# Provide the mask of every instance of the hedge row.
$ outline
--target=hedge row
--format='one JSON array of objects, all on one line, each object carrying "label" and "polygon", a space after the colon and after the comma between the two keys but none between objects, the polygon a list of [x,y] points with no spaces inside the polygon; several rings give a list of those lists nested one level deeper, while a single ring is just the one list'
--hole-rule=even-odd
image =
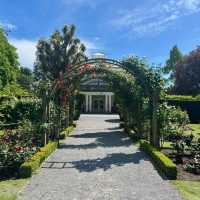
[{"label": "hedge row", "polygon": [[34,171],[36,171],[44,160],[57,148],[57,142],[51,142],[46,145],[46,146],[42,148],[29,160],[25,162],[20,166],[19,171],[19,175],[22,179],[23,178],[31,177]]},{"label": "hedge row", "polygon": [[176,179],[177,177],[177,168],[175,164],[166,156],[158,150],[156,149],[152,146],[146,141],[145,140],[141,140],[140,143],[140,148],[145,151],[148,155],[150,155],[153,160],[158,167],[168,178],[172,179]]},{"label": "hedge row", "polygon": [[164,100],[168,100],[181,101],[200,101],[200,95],[196,96],[192,96],[180,95],[168,95],[164,97]]},{"label": "hedge row", "polygon": [[73,131],[76,126],[77,125],[73,123],[72,125],[65,129],[60,133],[59,139],[64,139]]}]

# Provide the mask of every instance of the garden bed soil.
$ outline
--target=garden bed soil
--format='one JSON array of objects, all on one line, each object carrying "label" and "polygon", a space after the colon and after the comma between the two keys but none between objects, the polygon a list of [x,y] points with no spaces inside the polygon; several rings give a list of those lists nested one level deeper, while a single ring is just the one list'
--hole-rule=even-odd
[{"label": "garden bed soil", "polygon": [[[184,169],[183,164],[177,164],[175,158],[175,154],[174,156],[173,151],[172,149],[168,149],[166,148],[161,150],[162,152],[163,153],[168,157],[173,160],[174,164],[175,162],[177,166],[178,174],[177,179],[179,180],[196,181],[200,181],[200,174],[196,174],[188,172]],[[185,163],[191,160],[191,156],[187,155],[185,156],[183,156],[183,163]]]}]

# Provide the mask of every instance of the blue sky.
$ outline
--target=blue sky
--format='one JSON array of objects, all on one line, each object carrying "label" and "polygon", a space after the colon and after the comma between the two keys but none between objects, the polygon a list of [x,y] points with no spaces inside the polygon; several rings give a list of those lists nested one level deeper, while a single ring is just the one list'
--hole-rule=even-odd
[{"label": "blue sky", "polygon": [[183,53],[188,53],[200,44],[200,0],[34,0],[30,1],[24,0],[0,0],[0,26],[10,29],[9,38],[10,42],[17,47],[20,58],[20,64],[31,68],[35,59],[35,46],[39,38],[46,38],[54,31],[61,28],[65,24],[75,24],[77,28],[76,36],[80,38],[86,45],[88,56],[95,52],[101,52],[105,53],[107,57],[112,58],[119,59],[128,55],[133,54],[146,57],[150,63],[164,63],[169,54],[169,50],[176,43]]}]

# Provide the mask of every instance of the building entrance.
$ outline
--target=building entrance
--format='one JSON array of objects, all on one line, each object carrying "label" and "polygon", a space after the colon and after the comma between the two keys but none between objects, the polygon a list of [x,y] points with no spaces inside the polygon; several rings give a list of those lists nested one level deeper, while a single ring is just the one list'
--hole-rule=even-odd
[{"label": "building entrance", "polygon": [[105,111],[105,96],[101,95],[102,96],[98,95],[94,95],[93,97],[92,95],[92,112],[97,113],[104,113]]}]

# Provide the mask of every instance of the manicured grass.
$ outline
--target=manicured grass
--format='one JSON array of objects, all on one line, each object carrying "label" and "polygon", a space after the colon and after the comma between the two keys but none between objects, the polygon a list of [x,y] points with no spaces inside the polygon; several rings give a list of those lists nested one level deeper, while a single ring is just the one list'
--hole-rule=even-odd
[{"label": "manicured grass", "polygon": [[28,183],[29,179],[14,179],[10,180],[0,181],[0,200],[15,200],[16,198],[18,193],[22,190],[23,186],[24,186]]},{"label": "manicured grass", "polygon": [[[194,135],[195,139],[198,139],[200,136],[200,124],[189,124],[188,127],[192,129],[192,133]],[[191,133],[191,131],[186,132],[189,134]]]},{"label": "manicured grass", "polygon": [[173,181],[173,186],[174,184],[176,188],[179,189],[179,190],[185,199],[186,200],[200,200],[200,181],[183,181],[175,180],[177,181]]}]

